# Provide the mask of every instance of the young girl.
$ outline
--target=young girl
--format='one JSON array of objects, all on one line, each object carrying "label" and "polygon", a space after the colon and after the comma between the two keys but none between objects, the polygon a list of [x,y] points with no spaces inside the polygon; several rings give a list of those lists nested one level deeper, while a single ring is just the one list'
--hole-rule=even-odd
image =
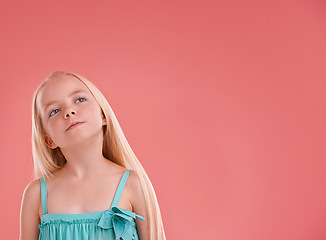
[{"label": "young girl", "polygon": [[22,200],[20,218],[20,240],[83,240],[87,239],[92,240],[129,240],[133,239],[150,240],[165,240],[165,235],[159,207],[154,189],[145,171],[129,145],[117,120],[109,104],[106,99],[96,86],[84,77],[75,73],[64,71],[55,71],[48,76],[35,91],[33,99],[32,112],[32,145],[35,175],[36,179],[26,186]]}]

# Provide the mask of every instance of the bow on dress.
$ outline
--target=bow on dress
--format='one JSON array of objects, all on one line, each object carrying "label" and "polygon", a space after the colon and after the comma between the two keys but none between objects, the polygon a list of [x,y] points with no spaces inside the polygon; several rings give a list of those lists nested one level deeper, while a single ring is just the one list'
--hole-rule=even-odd
[{"label": "bow on dress", "polygon": [[116,207],[112,207],[112,208],[113,209],[104,211],[97,225],[98,226],[104,229],[108,229],[113,228],[113,230],[115,234],[116,240],[120,239],[129,240],[133,239],[133,226],[131,221],[137,217],[142,220],[146,219],[145,218],[135,213],[128,210]]}]

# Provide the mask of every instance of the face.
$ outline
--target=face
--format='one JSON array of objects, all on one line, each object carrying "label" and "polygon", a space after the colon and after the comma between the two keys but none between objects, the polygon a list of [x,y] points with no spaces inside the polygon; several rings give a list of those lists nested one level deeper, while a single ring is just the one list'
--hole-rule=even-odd
[{"label": "face", "polygon": [[[80,142],[91,138],[98,134],[102,134],[102,126],[107,124],[107,123],[96,100],[86,86],[78,79],[72,76],[67,76],[50,81],[39,93],[37,100],[37,109],[42,121],[44,127],[47,133],[44,136],[46,142],[49,147],[53,149],[57,147],[64,148],[71,146]],[[69,129],[68,128],[72,123],[77,121],[77,122],[82,122]]]}]

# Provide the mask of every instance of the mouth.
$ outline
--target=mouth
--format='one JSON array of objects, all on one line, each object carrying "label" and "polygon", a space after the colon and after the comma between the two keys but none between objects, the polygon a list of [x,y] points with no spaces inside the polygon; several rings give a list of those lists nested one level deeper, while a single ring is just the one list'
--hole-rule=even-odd
[{"label": "mouth", "polygon": [[77,127],[83,124],[85,122],[77,122],[79,121],[73,123],[65,130],[67,131]]}]

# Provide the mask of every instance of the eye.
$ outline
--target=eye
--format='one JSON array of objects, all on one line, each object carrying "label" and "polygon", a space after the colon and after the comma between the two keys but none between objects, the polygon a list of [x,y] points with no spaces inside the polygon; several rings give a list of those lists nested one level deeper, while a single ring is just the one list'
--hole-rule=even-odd
[{"label": "eye", "polygon": [[86,100],[86,98],[82,97],[78,98],[76,101],[81,99],[85,100],[81,102],[87,101]]},{"label": "eye", "polygon": [[57,110],[59,109],[53,109],[55,110],[51,111],[49,115],[50,117],[54,115],[51,113]]}]

